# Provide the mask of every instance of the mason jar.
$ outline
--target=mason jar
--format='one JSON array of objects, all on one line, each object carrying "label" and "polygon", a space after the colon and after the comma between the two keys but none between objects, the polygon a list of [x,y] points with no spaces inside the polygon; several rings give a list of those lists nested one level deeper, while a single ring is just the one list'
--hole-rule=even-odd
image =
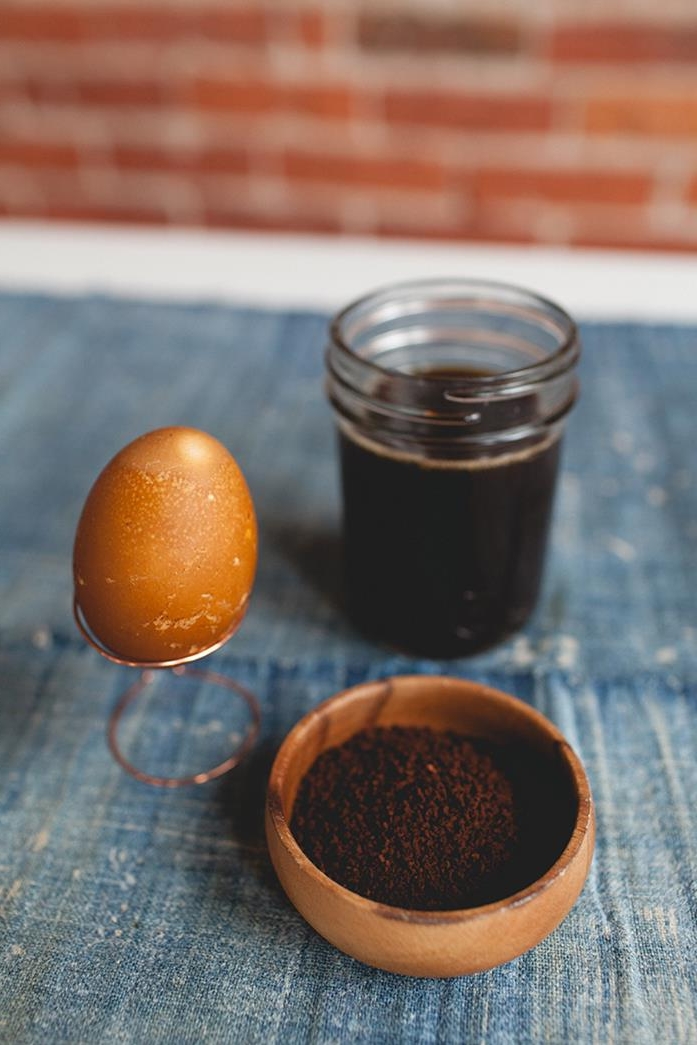
[{"label": "mason jar", "polygon": [[575,323],[559,306],[531,292],[504,284],[462,279],[439,279],[399,284],[376,291],[344,308],[332,321],[326,359],[326,388],[337,422],[343,498],[344,560],[348,611],[358,627],[369,636],[419,656],[446,657],[471,654],[500,641],[521,627],[534,609],[540,588],[565,421],[579,391],[576,370],[580,349]]}]

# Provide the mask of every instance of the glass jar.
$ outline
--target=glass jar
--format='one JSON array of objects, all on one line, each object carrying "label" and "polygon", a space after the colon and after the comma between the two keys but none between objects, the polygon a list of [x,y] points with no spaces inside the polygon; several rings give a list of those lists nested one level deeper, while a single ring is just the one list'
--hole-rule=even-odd
[{"label": "glass jar", "polygon": [[575,323],[560,307],[530,292],[502,284],[460,279],[444,279],[400,284],[377,291],[348,306],[332,321],[327,358],[327,391],[338,426],[343,492],[345,568],[348,610],[358,627],[370,636],[421,656],[442,657],[470,654],[498,642],[522,626],[536,605],[542,573],[565,419],[577,396],[576,366],[580,349]]}]

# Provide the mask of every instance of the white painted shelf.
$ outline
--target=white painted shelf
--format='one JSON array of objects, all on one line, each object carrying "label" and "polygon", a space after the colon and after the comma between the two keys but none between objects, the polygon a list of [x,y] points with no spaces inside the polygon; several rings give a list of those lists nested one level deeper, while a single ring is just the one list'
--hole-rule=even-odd
[{"label": "white painted shelf", "polygon": [[352,238],[95,226],[0,220],[0,289],[21,289],[72,295],[91,292],[159,299],[232,301],[282,307],[335,309],[373,288],[396,281],[439,276],[467,276],[515,283],[552,298],[577,317],[697,322],[697,257],[685,255],[467,244],[460,245]]}]

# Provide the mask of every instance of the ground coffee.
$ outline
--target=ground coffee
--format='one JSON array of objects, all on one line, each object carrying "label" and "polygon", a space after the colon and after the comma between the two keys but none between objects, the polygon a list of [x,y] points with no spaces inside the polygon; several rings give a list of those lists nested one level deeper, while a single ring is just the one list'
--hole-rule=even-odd
[{"label": "ground coffee", "polygon": [[553,863],[568,839],[573,821],[569,797],[550,791],[544,764],[525,752],[452,732],[436,732],[427,727],[393,727],[364,729],[343,744],[322,753],[301,781],[290,824],[296,840],[312,861],[332,879],[367,898],[390,905],[419,910],[449,910],[494,902],[531,883]]}]

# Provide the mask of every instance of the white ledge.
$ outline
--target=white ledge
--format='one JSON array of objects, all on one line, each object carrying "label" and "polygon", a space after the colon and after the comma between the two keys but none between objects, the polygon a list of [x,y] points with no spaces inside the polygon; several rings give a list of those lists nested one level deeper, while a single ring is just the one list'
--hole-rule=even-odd
[{"label": "white ledge", "polygon": [[439,243],[360,238],[120,227],[0,220],[0,290],[24,290],[70,295],[93,293],[165,300],[216,300],[280,307],[333,309],[374,288],[394,281],[441,276],[466,276],[516,283],[553,299],[579,318],[697,322],[697,259],[691,255],[597,250]]}]

